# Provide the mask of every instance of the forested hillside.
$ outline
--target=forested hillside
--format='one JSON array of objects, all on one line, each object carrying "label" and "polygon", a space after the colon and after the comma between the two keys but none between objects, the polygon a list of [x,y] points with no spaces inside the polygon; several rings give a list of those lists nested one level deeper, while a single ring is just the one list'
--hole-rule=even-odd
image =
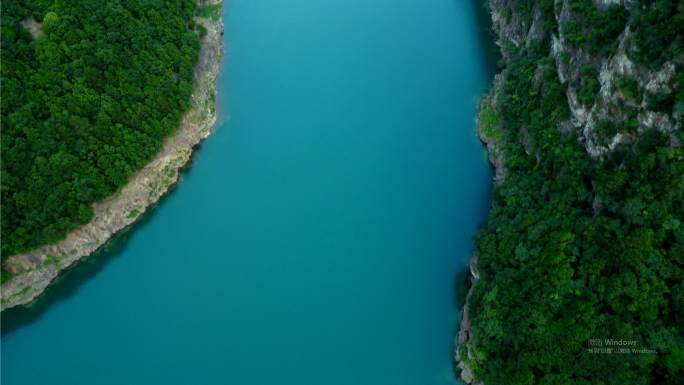
[{"label": "forested hillside", "polygon": [[[163,138],[178,129],[182,112],[191,109],[188,100],[193,92],[194,63],[198,60],[200,42],[193,18],[196,7],[194,0],[115,0],[106,2],[95,0],[2,0],[2,261],[11,255],[57,241],[81,223],[88,222],[92,215],[89,204],[112,194],[160,150]],[[23,27],[32,25],[32,31]]]},{"label": "forested hillside", "polygon": [[[505,181],[494,189],[494,201],[487,224],[474,236],[480,280],[475,286],[469,304],[472,333],[456,353],[476,378],[489,385],[529,384],[684,384],[684,162],[682,146],[684,139],[684,1],[627,1],[616,4],[588,1],[491,0],[489,5],[504,58],[500,63],[502,71],[481,110],[481,128],[505,159]],[[606,339],[636,341],[636,346],[606,346]],[[619,352],[619,348],[652,349],[655,353]]]}]

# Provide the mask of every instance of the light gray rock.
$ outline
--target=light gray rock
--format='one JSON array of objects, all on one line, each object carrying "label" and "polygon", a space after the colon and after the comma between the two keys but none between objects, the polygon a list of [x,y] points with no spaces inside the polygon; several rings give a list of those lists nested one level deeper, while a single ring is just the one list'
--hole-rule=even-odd
[{"label": "light gray rock", "polygon": [[463,362],[459,363],[459,368],[461,368],[461,374],[460,376],[462,380],[463,381],[468,384],[470,384],[474,381],[474,376],[471,370],[470,370]]}]

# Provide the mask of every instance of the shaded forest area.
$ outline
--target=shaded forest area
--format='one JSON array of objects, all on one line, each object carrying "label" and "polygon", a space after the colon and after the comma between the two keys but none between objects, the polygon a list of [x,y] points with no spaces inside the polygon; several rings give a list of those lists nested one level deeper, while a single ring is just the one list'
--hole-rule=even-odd
[{"label": "shaded forest area", "polygon": [[[506,156],[507,181],[494,189],[494,202],[487,224],[474,236],[481,278],[470,301],[473,336],[469,344],[472,358],[459,348],[459,356],[485,384],[684,384],[684,167],[682,147],[684,127],[680,117],[684,114],[684,70],[680,60],[669,93],[647,94],[632,78],[618,78],[617,85],[625,99],[617,102],[618,119],[599,122],[595,127],[598,140],[607,140],[620,133],[636,138],[630,143],[622,143],[599,160],[589,156],[576,131],[563,134],[559,129],[571,116],[566,94],[569,87],[576,87],[579,103],[591,105],[600,98],[599,60],[614,55],[618,37],[628,25],[634,33],[629,58],[642,68],[659,70],[666,61],[681,57],[684,50],[684,1],[635,1],[630,9],[615,4],[601,12],[591,0],[570,1],[572,19],[565,25],[557,25],[553,1],[516,0],[513,7],[521,15],[532,15],[539,6],[544,18],[544,37],[522,49],[502,67],[506,82],[499,91],[496,120]],[[558,36],[559,28],[565,31],[566,44],[590,54],[594,63],[581,71],[581,81],[559,81],[557,62],[551,56],[551,34]],[[601,354],[589,352],[589,340],[636,340],[638,349],[656,350],[658,354]],[[645,110],[664,112],[677,128],[675,132],[637,126],[636,115]],[[532,151],[524,150],[526,140]]]},{"label": "shaded forest area", "polygon": [[[88,222],[94,214],[88,204],[109,196],[126,184],[135,171],[149,162],[161,150],[163,138],[178,130],[182,112],[190,110],[189,99],[193,92],[194,65],[198,60],[200,42],[194,17],[196,6],[195,0],[116,0],[105,2],[96,0],[2,0],[2,178],[2,262],[9,256],[58,241],[80,224]],[[33,20],[41,26],[32,33],[21,25]],[[9,274],[2,271],[3,283]]]}]

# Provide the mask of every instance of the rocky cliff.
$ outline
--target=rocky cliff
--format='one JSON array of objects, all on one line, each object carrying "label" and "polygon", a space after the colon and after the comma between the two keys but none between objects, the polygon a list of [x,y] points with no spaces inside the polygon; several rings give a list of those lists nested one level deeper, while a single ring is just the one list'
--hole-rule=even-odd
[{"label": "rocky cliff", "polygon": [[[506,167],[506,139],[501,117],[497,114],[500,92],[507,81],[505,69],[517,55],[521,55],[545,38],[550,40],[545,55],[554,62],[558,77],[564,85],[564,93],[570,112],[566,119],[558,119],[556,129],[565,135],[574,134],[592,160],[600,161],[624,144],[634,144],[649,128],[672,134],[666,146],[671,149],[680,147],[684,104],[677,102],[671,110],[662,111],[648,95],[674,95],[678,70],[684,62],[684,49],[656,68],[638,64],[633,55],[640,50],[635,45],[634,31],[629,30],[639,3],[629,0],[595,0],[589,1],[598,11],[608,13],[609,9],[616,14],[627,15],[627,20],[615,34],[615,40],[599,52],[568,32],[578,17],[578,1],[564,0],[527,2],[533,5],[525,10],[516,0],[489,0],[488,5],[493,23],[492,29],[503,58],[500,65],[505,71],[495,77],[489,94],[483,97],[478,114],[478,135],[487,148],[489,158],[495,169],[494,183],[498,186],[503,184],[508,174]],[[477,339],[473,332],[471,298],[480,278],[478,271],[478,256],[474,253],[471,260],[472,285],[467,298],[457,339],[455,359],[461,379],[468,384],[483,384],[472,348],[473,339]],[[519,141],[527,155],[540,157],[524,125],[520,129]],[[540,65],[530,80],[533,84],[541,84],[546,69]],[[580,32],[587,42],[594,28],[588,27],[585,19]],[[594,215],[602,209],[601,202],[596,198],[593,207]],[[684,160],[679,152],[679,161]]]}]

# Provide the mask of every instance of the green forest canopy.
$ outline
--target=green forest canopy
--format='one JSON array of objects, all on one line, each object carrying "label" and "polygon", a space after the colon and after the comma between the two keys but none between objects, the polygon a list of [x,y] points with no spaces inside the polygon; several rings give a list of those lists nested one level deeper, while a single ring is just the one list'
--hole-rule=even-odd
[{"label": "green forest canopy", "polygon": [[[504,184],[494,189],[494,203],[487,223],[473,238],[479,258],[480,280],[470,302],[474,336],[469,345],[475,357],[470,361],[462,348],[459,355],[486,384],[684,384],[684,165],[681,144],[684,139],[684,126],[681,120],[673,121],[674,111],[684,115],[684,67],[677,65],[671,93],[646,95],[648,109],[662,112],[677,125],[676,133],[664,133],[652,128],[638,135],[635,116],[644,109],[620,106],[624,123],[598,122],[596,131],[601,141],[620,133],[638,136],[637,142],[620,146],[602,160],[593,160],[579,143],[576,133],[562,134],[557,126],[571,117],[566,96],[568,82],[559,82],[557,64],[550,56],[550,32],[557,30],[552,1],[516,0],[511,6],[522,15],[532,15],[537,4],[543,8],[546,35],[512,58],[503,72],[506,82],[498,95],[497,112],[507,160],[508,175]],[[637,1],[631,10],[615,5],[603,12],[590,0],[571,1],[571,20],[561,28],[567,32],[569,45],[591,53],[593,65],[581,70],[582,80],[575,83],[581,103],[593,105],[599,91],[596,76],[601,59],[615,54],[616,38],[629,24],[636,49],[627,54],[643,68],[659,69],[664,62],[682,54],[684,31],[684,1]],[[637,349],[657,350],[658,354],[598,354],[588,352],[589,339],[637,340]],[[642,91],[632,78],[618,79],[618,87],[627,91],[624,97],[642,99]],[[528,132],[534,150],[528,156],[522,143]]]},{"label": "green forest canopy", "polygon": [[[193,19],[197,4],[192,0],[2,0],[2,176],[2,258],[60,240],[79,224],[88,222],[94,214],[88,204],[109,196],[126,183],[136,170],[147,164],[161,148],[163,138],[178,130],[182,112],[191,109],[188,101],[193,91],[194,64],[198,61],[200,42]],[[42,23],[41,32],[35,39],[19,22],[31,17]]]}]

